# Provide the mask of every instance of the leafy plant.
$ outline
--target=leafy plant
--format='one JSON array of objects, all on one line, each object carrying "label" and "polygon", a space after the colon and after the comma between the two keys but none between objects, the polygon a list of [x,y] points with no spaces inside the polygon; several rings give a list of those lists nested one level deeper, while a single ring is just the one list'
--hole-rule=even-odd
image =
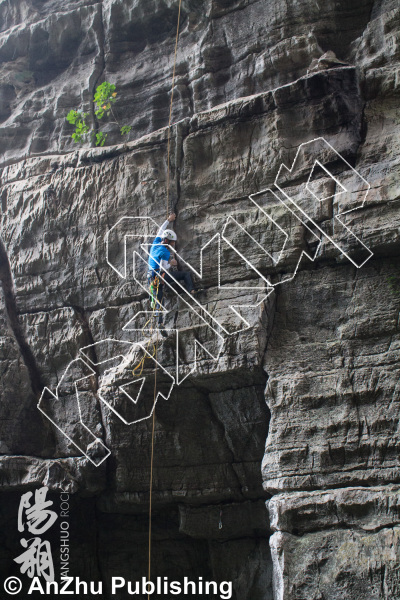
[{"label": "leafy plant", "polygon": [[96,146],[104,146],[107,136],[107,135],[100,131],[101,132],[96,133],[95,136],[96,142]]},{"label": "leafy plant", "polygon": [[112,108],[112,104],[116,102],[116,98],[117,94],[115,85],[105,81],[100,85],[96,89],[93,100],[96,105],[96,109],[95,114],[98,119],[102,119],[105,113],[109,116]]},{"label": "leafy plant", "polygon": [[[128,135],[132,128],[129,124],[121,126],[113,111],[113,106],[117,100],[117,93],[115,84],[105,81],[96,88],[93,99],[95,106],[94,116],[99,122],[104,116],[108,117],[112,116],[113,120],[111,122],[118,126],[121,135]],[[104,146],[108,135],[96,127],[92,128],[88,125],[87,120],[89,113],[71,109],[67,115],[66,118],[69,123],[75,126],[75,130],[71,136],[74,142],[82,144],[90,139],[94,141],[96,146]]]},{"label": "leafy plant", "polygon": [[75,131],[72,135],[73,141],[82,143],[84,141],[84,137],[89,131],[89,127],[86,122],[86,119],[89,113],[83,113],[80,111],[70,110],[66,118],[69,123],[75,125]]},{"label": "leafy plant", "polygon": [[121,132],[121,136],[122,135],[128,134],[131,131],[132,127],[130,126],[122,126],[120,132]]}]

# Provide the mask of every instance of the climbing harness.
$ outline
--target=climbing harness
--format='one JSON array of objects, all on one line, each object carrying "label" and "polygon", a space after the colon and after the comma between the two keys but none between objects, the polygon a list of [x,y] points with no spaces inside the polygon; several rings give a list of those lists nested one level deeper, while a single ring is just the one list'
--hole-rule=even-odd
[{"label": "climbing harness", "polygon": [[155,310],[157,304],[157,298],[159,283],[159,278],[157,275],[151,283],[150,284],[151,309]]},{"label": "climbing harness", "polygon": [[149,288],[151,300],[151,307],[153,311],[157,311],[157,317],[158,315],[158,311],[162,307],[162,303],[158,300],[158,296],[159,286],[162,285],[161,280],[163,276],[155,272],[154,277],[150,277],[150,286]]}]

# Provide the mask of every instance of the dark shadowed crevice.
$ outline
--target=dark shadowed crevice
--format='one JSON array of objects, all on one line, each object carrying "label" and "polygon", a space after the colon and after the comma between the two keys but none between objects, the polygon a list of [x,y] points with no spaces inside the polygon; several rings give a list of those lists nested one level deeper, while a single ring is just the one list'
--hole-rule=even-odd
[{"label": "dark shadowed crevice", "polygon": [[[103,14],[103,7],[100,2],[99,9],[97,39],[99,50],[98,56],[96,56],[94,70],[89,81],[89,98],[90,114],[94,130],[98,132],[98,122],[95,115],[95,105],[92,100],[97,86],[98,86],[103,75],[105,67],[105,55],[104,50],[105,38]],[[91,146],[95,146],[94,140]]]},{"label": "dark shadowed crevice", "polygon": [[3,290],[5,302],[5,307],[8,320],[16,341],[18,345],[24,362],[27,368],[33,393],[39,398],[44,386],[41,375],[36,360],[28,343],[22,326],[18,316],[17,302],[15,294],[12,273],[7,253],[2,239],[0,237],[0,278]]},{"label": "dark shadowed crevice", "polygon": [[105,440],[106,432],[106,427],[102,410],[103,404],[98,395],[99,385],[99,378],[98,359],[95,347],[95,343],[85,311],[82,307],[75,305],[71,305],[71,307],[74,311],[77,321],[78,321],[87,340],[87,348],[86,353],[91,363],[91,367],[95,373],[94,377],[89,379],[93,381],[92,390],[97,399],[99,405],[98,410],[101,421],[102,429],[102,436]]},{"label": "dark shadowed crevice", "polygon": [[98,389],[98,380],[99,374],[97,364],[98,362],[95,347],[94,345],[95,343],[84,309],[82,307],[75,305],[70,305],[74,312],[75,316],[81,327],[84,334],[87,339],[89,348],[87,350],[87,355],[90,359],[93,364],[92,367],[95,372],[96,376],[96,393]]},{"label": "dark shadowed crevice", "polygon": [[104,572],[102,556],[101,554],[102,548],[102,542],[100,533],[101,531],[101,515],[98,506],[97,501],[94,504],[94,518],[96,525],[94,529],[94,538],[95,550],[94,557],[99,575],[99,579],[103,584],[103,596],[104,600],[109,600],[110,596],[109,596],[106,584],[106,577]]}]

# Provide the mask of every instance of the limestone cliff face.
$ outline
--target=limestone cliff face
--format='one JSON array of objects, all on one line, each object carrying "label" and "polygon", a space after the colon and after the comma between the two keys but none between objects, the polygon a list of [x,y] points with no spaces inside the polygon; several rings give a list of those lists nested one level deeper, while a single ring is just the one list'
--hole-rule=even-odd
[{"label": "limestone cliff face", "polygon": [[[235,600],[400,600],[399,561],[399,463],[400,135],[400,10],[397,0],[347,2],[183,0],[171,144],[171,208],[177,212],[178,253],[198,270],[201,248],[218,233],[234,240],[235,249],[221,241],[221,281],[218,287],[218,248],[210,245],[204,254],[201,304],[216,328],[200,328],[191,303],[168,294],[166,327],[179,330],[183,342],[178,350],[173,333],[160,343],[158,362],[170,371],[177,360],[188,378],[156,405],[153,507],[153,575],[232,580]],[[132,382],[131,370],[141,356],[121,350],[125,343],[147,339],[139,319],[136,332],[126,326],[137,313],[150,309],[146,293],[134,282],[131,257],[138,244],[128,237],[126,279],[106,262],[111,255],[121,270],[124,260],[124,234],[132,233],[132,220],[106,243],[108,232],[124,217],[151,217],[159,224],[166,218],[168,108],[178,3],[167,1],[42,2],[0,1],[1,276],[1,400],[0,441],[2,547],[0,555],[3,576],[19,573],[13,560],[20,551],[15,516],[21,493],[47,484],[56,503],[61,489],[71,492],[71,574],[105,582],[104,598],[112,598],[108,585],[112,574],[135,580],[147,574],[147,537],[151,440],[151,420],[125,425],[112,410],[137,410],[124,404],[118,387]],[[121,145],[110,129],[108,147],[79,150],[73,147],[64,114],[79,105],[92,112],[91,93],[103,79],[115,82],[122,98],[117,107],[126,123],[132,123],[131,141]],[[46,396],[49,410],[64,433],[87,448],[91,440],[80,426],[75,383],[78,389],[85,425],[112,453],[98,468],[35,407],[44,388],[61,391],[59,403]],[[217,362],[204,352],[195,357],[194,346],[205,330],[209,352],[217,354],[220,333],[225,342]],[[320,64],[322,70],[307,72],[313,60],[332,50],[343,63]],[[152,235],[150,224],[135,220],[137,235]],[[155,384],[151,360],[143,370],[150,388]],[[244,332],[232,305],[238,307],[251,326]],[[101,364],[122,354],[127,358],[110,363],[112,380]],[[77,360],[88,346],[86,365],[95,365],[91,373]],[[295,209],[288,198],[297,198],[305,213]],[[316,159],[329,170],[312,170]],[[344,228],[336,214],[354,209],[343,218]]]}]

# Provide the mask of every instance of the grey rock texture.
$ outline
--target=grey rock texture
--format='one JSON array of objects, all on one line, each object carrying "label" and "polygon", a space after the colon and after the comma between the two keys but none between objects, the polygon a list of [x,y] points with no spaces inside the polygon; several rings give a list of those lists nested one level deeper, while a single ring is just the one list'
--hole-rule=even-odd
[{"label": "grey rock texture", "polygon": [[[80,105],[93,114],[92,93],[102,78],[116,82],[123,98],[119,106],[120,117],[134,126],[134,139],[168,124],[168,109],[178,4],[169,0],[142,0],[91,2],[64,2],[62,7],[52,1],[37,3],[28,0],[8,2],[4,0],[0,6],[0,59],[1,63],[0,112],[3,162],[34,154],[71,150],[70,127],[65,120],[65,112]],[[239,97],[252,95],[288,83],[305,74],[313,58],[318,58],[324,51],[333,50],[341,60],[349,53],[351,44],[359,38],[367,24],[373,2],[327,2],[322,11],[316,2],[291,1],[288,5],[278,3],[207,0],[197,1],[183,0],[174,109],[173,117],[175,121]]]},{"label": "grey rock texture", "polygon": [[[219,361],[202,352],[195,366],[194,340],[204,335],[189,304],[169,293],[165,326],[182,331],[181,368],[189,377],[156,405],[153,504],[153,577],[232,580],[235,600],[400,600],[398,541],[400,465],[399,458],[400,139],[399,66],[400,8],[395,0],[317,3],[309,1],[195,2],[183,0],[172,133],[170,208],[177,212],[178,253],[198,270],[201,246],[223,231],[241,253],[222,243],[221,285],[218,289],[215,245],[204,253],[201,305],[228,332]],[[46,484],[55,503],[64,489],[71,497],[71,574],[105,582],[104,598],[111,598],[109,583],[114,574],[133,580],[146,575],[151,438],[151,419],[126,426],[113,411],[135,419],[136,407],[127,404],[116,387],[132,383],[131,372],[141,353],[127,344],[143,339],[143,334],[124,328],[136,313],[149,309],[146,294],[134,283],[131,262],[124,280],[106,263],[106,233],[124,217],[149,217],[161,224],[166,214],[167,124],[177,6],[171,2],[54,2],[0,2],[0,132],[2,145],[0,277],[1,363],[0,476],[2,490],[0,563],[3,577],[19,573],[12,559],[19,553],[16,512],[21,493]],[[79,105],[92,111],[90,100],[95,86],[104,79],[116,82],[122,99],[117,107],[132,126],[131,141],[122,145],[110,130],[109,145],[101,149],[73,149],[64,114]],[[44,386],[62,399],[46,396],[46,410],[71,439],[86,448],[95,436],[112,454],[97,468],[36,407]],[[371,186],[366,203],[342,220],[374,255],[359,269],[366,252],[335,217],[341,211],[356,207],[360,194],[353,166]],[[172,333],[160,343],[158,360],[170,372],[177,356]],[[306,185],[316,154],[340,182],[336,183],[322,169],[310,185],[324,200],[316,202]],[[312,61],[330,50],[344,63],[306,74]],[[296,197],[318,227],[300,221],[283,194]],[[110,252],[120,269],[125,249],[118,235],[110,238]],[[300,144],[312,149],[275,183],[282,162],[290,168]],[[154,372],[146,362],[146,407],[151,406]],[[231,302],[239,306],[252,327],[242,332]],[[340,162],[315,139],[323,136],[348,163]],[[214,331],[205,328],[208,347],[215,352],[219,343]],[[91,371],[77,360],[89,345]],[[232,222],[223,230],[230,215],[254,237],[253,242]],[[80,424],[76,391],[91,438]],[[275,290],[265,299],[264,276]],[[91,447],[93,460],[102,456],[100,444]],[[140,221],[139,235],[153,233]],[[138,247],[128,241],[128,257]],[[248,196],[262,191],[254,205]],[[337,240],[342,252],[321,231]]]},{"label": "grey rock texture", "polygon": [[[399,596],[399,582],[396,574],[398,559],[399,514],[398,510],[399,494],[398,486],[387,485],[380,487],[352,487],[326,491],[298,492],[276,495],[269,502],[271,526],[275,532],[270,540],[275,572],[275,593],[277,597],[288,598],[292,597],[331,598],[366,597],[375,598]],[[302,563],[302,572],[295,568],[298,563]]]}]

